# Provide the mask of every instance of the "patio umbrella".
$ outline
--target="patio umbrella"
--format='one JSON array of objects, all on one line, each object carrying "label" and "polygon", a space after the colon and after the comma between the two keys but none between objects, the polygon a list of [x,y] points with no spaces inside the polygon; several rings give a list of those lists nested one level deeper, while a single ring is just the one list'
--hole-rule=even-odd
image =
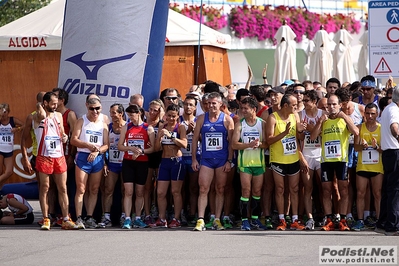
[{"label": "patio umbrella", "polygon": [[333,76],[337,78],[342,82],[348,82],[352,83],[352,82],[356,81],[356,77],[354,69],[352,57],[351,42],[353,38],[347,30],[342,27],[335,35],[333,40],[336,44],[335,48],[333,52],[333,62],[334,60],[333,69]]},{"label": "patio umbrella", "polygon": [[361,42],[362,46],[360,50],[358,62],[358,72],[359,80],[363,77],[367,75],[369,75],[369,60],[368,41],[368,31],[365,31],[359,40]]},{"label": "patio umbrella", "polygon": [[290,27],[286,25],[286,21],[284,21],[282,26],[278,30],[274,37],[277,41],[277,45],[274,53],[275,65],[272,84],[275,86],[280,85],[284,81],[290,79],[298,79],[296,64],[296,46],[295,39],[296,35]]},{"label": "patio umbrella", "polygon": [[325,85],[327,80],[332,77],[332,71],[333,59],[330,47],[331,40],[326,32],[322,26],[321,29],[317,31],[313,40],[314,44],[313,49],[309,49],[309,76],[311,81],[318,81]]}]

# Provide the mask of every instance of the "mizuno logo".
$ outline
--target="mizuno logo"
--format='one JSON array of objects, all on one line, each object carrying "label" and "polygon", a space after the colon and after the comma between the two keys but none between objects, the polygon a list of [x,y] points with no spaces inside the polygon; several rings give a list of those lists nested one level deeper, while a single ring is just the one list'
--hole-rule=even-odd
[{"label": "mizuno logo", "polygon": [[86,79],[91,80],[97,80],[97,75],[100,68],[105,65],[111,63],[119,61],[131,59],[136,53],[134,53],[118,57],[110,58],[101,60],[91,61],[87,61],[83,60],[83,55],[87,52],[83,52],[83,53],[78,54],[67,59],[65,60],[75,64],[81,68],[85,74],[86,75]]}]

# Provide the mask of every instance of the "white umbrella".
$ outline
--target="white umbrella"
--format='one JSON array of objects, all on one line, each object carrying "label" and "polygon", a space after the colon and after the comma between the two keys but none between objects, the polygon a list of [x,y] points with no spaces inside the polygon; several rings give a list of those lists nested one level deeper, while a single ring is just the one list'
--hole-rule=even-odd
[{"label": "white umbrella", "polygon": [[331,41],[327,32],[321,27],[321,30],[317,31],[313,40],[314,44],[314,48],[309,51],[309,74],[310,80],[314,81],[318,81],[325,85],[327,80],[332,77],[332,71],[333,59],[330,47]]},{"label": "white umbrella", "polygon": [[277,45],[274,53],[275,65],[273,77],[273,86],[279,85],[286,80],[291,79],[298,79],[296,64],[296,46],[295,39],[296,35],[290,27],[284,21],[282,26],[278,30],[274,37],[277,41]]},{"label": "white umbrella", "polygon": [[359,80],[363,77],[367,75],[369,75],[369,60],[368,41],[368,31],[365,31],[359,40],[361,42],[362,46],[361,50],[360,51],[358,62],[358,72]]},{"label": "white umbrella", "polygon": [[335,48],[333,52],[333,58],[334,62],[333,67],[333,76],[337,78],[342,82],[348,82],[352,83],[352,82],[356,81],[356,77],[354,69],[352,57],[351,42],[353,38],[346,29],[342,27],[335,35],[333,40],[336,44]]}]

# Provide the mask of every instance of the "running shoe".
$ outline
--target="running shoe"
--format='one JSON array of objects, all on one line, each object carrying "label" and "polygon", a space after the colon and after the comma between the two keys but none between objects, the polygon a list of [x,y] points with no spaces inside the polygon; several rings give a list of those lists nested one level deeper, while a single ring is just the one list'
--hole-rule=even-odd
[{"label": "running shoe", "polygon": [[149,226],[140,219],[135,219],[132,224],[133,226],[133,228],[145,228]]},{"label": "running shoe", "polygon": [[292,224],[291,222],[290,229],[291,230],[305,230],[305,226],[297,220],[295,220]]},{"label": "running shoe", "polygon": [[248,220],[242,220],[241,230],[246,231],[250,231],[251,229],[251,228],[250,224]]},{"label": "running shoe", "polygon": [[166,220],[162,221],[162,219],[158,218],[156,222],[153,224],[149,226],[152,228],[163,228],[161,227],[167,228],[168,226],[167,227],[167,222]]},{"label": "running shoe", "polygon": [[205,223],[205,228],[210,229],[213,227],[214,222],[215,218],[213,217],[211,217],[209,222],[206,224]]},{"label": "running shoe", "polygon": [[289,227],[290,227],[290,226],[292,222],[291,217],[288,215],[286,215],[285,218],[286,226]]},{"label": "running shoe", "polygon": [[264,226],[259,219],[252,219],[250,223],[251,229],[262,230],[266,230],[265,224]]},{"label": "running shoe", "polygon": [[354,226],[355,226],[356,222],[353,218],[354,217],[350,217],[346,219],[348,227],[351,228]]},{"label": "running shoe", "polygon": [[79,229],[77,225],[69,218],[67,221],[63,221],[62,224],[61,228],[64,230],[75,230]]},{"label": "running shoe", "polygon": [[144,223],[149,226],[150,226],[150,225],[155,223],[155,220],[150,216],[152,215],[147,215],[144,220]]},{"label": "running shoe", "polygon": [[44,218],[43,221],[43,223],[41,227],[41,230],[50,230],[50,226],[51,222],[49,218]]},{"label": "running shoe", "polygon": [[374,229],[376,226],[377,221],[371,216],[369,216],[365,219],[364,224],[367,228],[369,228]]},{"label": "running shoe", "polygon": [[168,225],[169,228],[180,228],[181,226],[181,225],[180,221],[174,218],[172,220]]},{"label": "running shoe", "polygon": [[286,230],[287,224],[285,220],[284,219],[280,219],[280,222],[276,230],[282,231]]},{"label": "running shoe", "polygon": [[87,219],[86,218],[85,223],[84,221],[86,227],[90,229],[94,229],[97,228],[97,224],[94,218],[91,217]]},{"label": "running shoe", "polygon": [[334,231],[335,229],[335,225],[331,219],[332,218],[327,218],[325,224],[321,229],[323,231]]},{"label": "running shoe", "polygon": [[76,220],[75,224],[77,225],[78,229],[85,229],[85,226],[83,221],[81,217],[80,217]]},{"label": "running shoe", "polygon": [[121,215],[119,222],[120,220],[120,226],[122,227],[124,224],[124,220],[125,222],[126,217]]},{"label": "running shoe", "polygon": [[233,223],[228,216],[224,218],[223,221],[223,225],[225,229],[232,229],[233,227]]},{"label": "running shoe", "polygon": [[313,219],[314,218],[309,218],[311,219],[308,219],[305,226],[305,230],[314,230],[314,227],[315,223]]},{"label": "running shoe", "polygon": [[342,231],[349,231],[350,229],[347,224],[346,219],[341,219],[338,225],[339,230]]},{"label": "running shoe", "polygon": [[218,219],[218,218],[214,220],[212,229],[215,230],[225,230],[225,229],[222,225],[220,219]]},{"label": "running shoe", "polygon": [[366,229],[363,220],[358,220],[351,228],[351,230],[356,231],[362,231]]},{"label": "running shoe", "polygon": [[102,221],[98,224],[99,225],[97,226],[101,228],[112,227],[112,222],[108,219],[107,219],[103,216]]},{"label": "running shoe", "polygon": [[124,225],[123,223],[122,229],[131,229],[131,219],[125,219],[124,221]]},{"label": "running shoe", "polygon": [[196,223],[196,225],[193,230],[194,231],[202,231],[206,230],[205,224],[203,219],[198,219]]},{"label": "running shoe", "polygon": [[265,226],[267,230],[272,229],[273,229],[272,219],[271,217],[267,217],[266,219],[265,217]]},{"label": "running shoe", "polygon": [[57,215],[57,216],[54,220],[53,222],[52,220],[52,226],[58,226],[62,227],[63,221],[63,217],[61,215]]},{"label": "running shoe", "polygon": [[182,226],[186,226],[188,225],[188,221],[186,217],[186,215],[183,209],[181,212],[181,214],[180,225]]},{"label": "running shoe", "polygon": [[188,226],[195,226],[197,221],[194,214],[194,216],[189,215],[191,216],[188,217]]}]

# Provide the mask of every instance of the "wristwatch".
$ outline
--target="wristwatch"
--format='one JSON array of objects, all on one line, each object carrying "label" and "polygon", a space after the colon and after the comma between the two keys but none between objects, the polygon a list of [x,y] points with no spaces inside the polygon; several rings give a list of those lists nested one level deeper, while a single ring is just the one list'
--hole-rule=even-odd
[{"label": "wristwatch", "polygon": [[227,161],[227,162],[232,163],[234,162],[230,159],[228,160]]}]

